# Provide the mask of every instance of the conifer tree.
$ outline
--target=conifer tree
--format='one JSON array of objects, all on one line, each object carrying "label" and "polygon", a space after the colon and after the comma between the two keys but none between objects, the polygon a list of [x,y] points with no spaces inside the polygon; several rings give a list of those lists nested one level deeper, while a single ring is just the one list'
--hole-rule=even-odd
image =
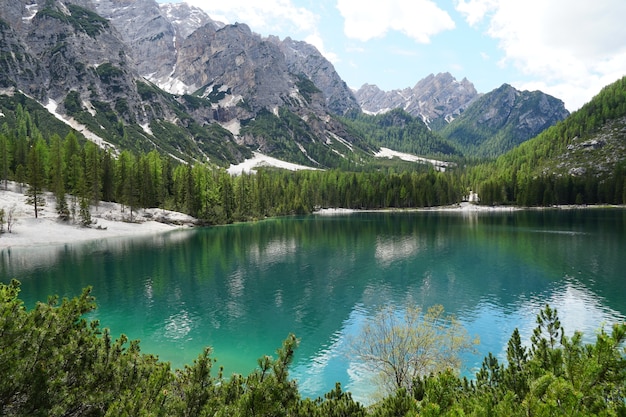
[{"label": "conifer tree", "polygon": [[53,134],[50,140],[50,190],[54,193],[56,202],[56,211],[60,218],[65,221],[69,220],[70,216],[66,195],[64,176],[66,170],[63,152],[62,141],[59,135]]},{"label": "conifer tree", "polygon": [[27,164],[27,178],[29,187],[27,194],[27,203],[33,205],[35,218],[38,218],[38,212],[41,206],[45,205],[45,200],[43,193],[46,181],[46,155],[47,149],[45,143],[40,139],[33,144],[29,150]]},{"label": "conifer tree", "polygon": [[4,133],[0,133],[0,178],[4,183],[4,189],[7,190],[10,169],[13,157],[12,152],[12,147],[10,142],[8,138]]}]

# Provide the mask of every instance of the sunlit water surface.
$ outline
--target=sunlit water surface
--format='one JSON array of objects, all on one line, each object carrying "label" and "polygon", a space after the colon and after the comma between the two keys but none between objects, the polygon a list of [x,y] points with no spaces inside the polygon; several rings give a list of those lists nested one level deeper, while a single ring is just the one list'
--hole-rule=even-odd
[{"label": "sunlit water surface", "polygon": [[514,328],[519,328],[524,340],[529,340],[538,311],[547,303],[556,308],[567,333],[582,329],[590,342],[599,328],[624,319],[626,312],[626,210],[616,209],[527,211],[498,213],[360,213],[348,215],[281,218],[254,223],[174,232],[141,239],[111,239],[82,244],[4,250],[0,252],[0,281],[16,278],[22,282],[21,297],[29,307],[53,294],[69,297],[78,295],[85,286],[92,286],[99,308],[93,315],[116,336],[122,333],[141,341],[142,350],[180,367],[193,361],[205,346],[213,346],[214,356],[227,373],[250,373],[260,356],[274,353],[288,334],[294,332],[301,342],[291,372],[303,395],[317,397],[332,389],[337,381],[357,399],[366,402],[372,385],[367,373],[349,353],[349,341],[379,306],[413,303],[426,307],[441,303],[447,312],[455,314],[472,334],[480,337],[479,353],[465,356],[463,373],[471,377],[489,351],[504,359],[506,344]]}]

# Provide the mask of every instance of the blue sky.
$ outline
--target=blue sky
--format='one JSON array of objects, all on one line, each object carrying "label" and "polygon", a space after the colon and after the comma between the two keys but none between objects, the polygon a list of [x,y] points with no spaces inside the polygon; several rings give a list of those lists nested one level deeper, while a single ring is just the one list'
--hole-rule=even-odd
[{"label": "blue sky", "polygon": [[365,83],[375,84],[385,91],[411,87],[431,73],[449,72],[459,80],[465,77],[474,84],[479,92],[486,93],[507,82],[520,90],[540,90],[563,100],[568,110],[573,111],[591,99],[604,86],[626,75],[626,1],[619,0],[303,0],[185,0],[189,4],[202,8],[214,19],[226,23],[245,22],[256,33],[306,41],[316,46],[333,64],[338,73],[350,87],[357,89]]}]

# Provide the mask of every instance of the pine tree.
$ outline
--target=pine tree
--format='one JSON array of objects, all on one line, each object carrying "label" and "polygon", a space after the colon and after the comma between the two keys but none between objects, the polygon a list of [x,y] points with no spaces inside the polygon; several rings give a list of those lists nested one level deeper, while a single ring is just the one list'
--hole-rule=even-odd
[{"label": "pine tree", "polygon": [[4,133],[0,133],[0,173],[1,177],[0,179],[4,181],[4,189],[6,190],[8,186],[9,172],[13,157],[12,154],[11,144],[8,138]]},{"label": "pine tree", "polygon": [[27,167],[27,171],[29,188],[27,194],[27,203],[35,206],[34,207],[35,218],[37,218],[39,209],[41,206],[45,205],[45,199],[43,195],[43,192],[46,180],[46,153],[47,149],[43,140],[39,140],[31,146],[28,154]]},{"label": "pine tree", "polygon": [[56,210],[59,218],[65,221],[69,220],[70,214],[66,198],[66,194],[64,176],[66,170],[61,139],[57,134],[53,134],[50,140],[50,190],[54,193],[56,201]]}]

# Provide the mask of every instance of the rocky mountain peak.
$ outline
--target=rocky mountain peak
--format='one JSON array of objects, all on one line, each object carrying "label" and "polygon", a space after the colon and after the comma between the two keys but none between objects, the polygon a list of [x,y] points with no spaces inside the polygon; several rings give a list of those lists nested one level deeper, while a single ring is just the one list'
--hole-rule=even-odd
[{"label": "rocky mountain peak", "polygon": [[474,100],[479,96],[473,84],[465,78],[459,82],[449,73],[432,74],[421,80],[412,88],[399,89],[386,92],[373,85],[366,84],[354,93],[358,102],[364,111],[375,114],[388,111],[395,108],[401,108],[416,117],[420,117],[430,127],[436,130],[444,126],[456,117]]},{"label": "rocky mountain peak", "polygon": [[190,5],[184,2],[177,3],[160,3],[159,6],[163,15],[175,28],[178,42],[185,39],[197,29],[208,24],[215,30],[224,27],[224,23],[218,22],[213,20],[201,9]]},{"label": "rocky mountain peak", "polygon": [[320,89],[324,96],[326,104],[331,112],[339,114],[345,114],[348,110],[357,109],[360,107],[352,91],[340,77],[332,64],[320,53],[316,47],[306,42],[293,40],[289,36],[282,41],[277,37],[270,36],[268,40],[277,45],[285,57],[288,68],[291,73],[298,75],[304,75],[314,83],[316,87]]}]

